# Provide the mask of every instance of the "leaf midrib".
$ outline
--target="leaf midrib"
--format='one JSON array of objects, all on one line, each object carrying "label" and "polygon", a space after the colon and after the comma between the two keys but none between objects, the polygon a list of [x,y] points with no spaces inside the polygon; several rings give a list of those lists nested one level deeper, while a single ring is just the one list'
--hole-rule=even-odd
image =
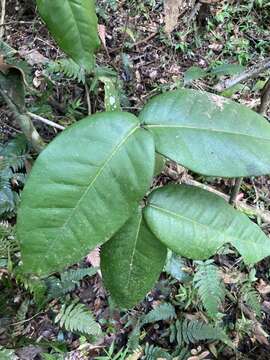
[{"label": "leaf midrib", "polygon": [[114,156],[121,147],[129,138],[133,133],[139,129],[140,125],[136,123],[136,126],[130,130],[128,134],[114,147],[112,152],[111,153],[97,172],[95,176],[87,187],[68,217],[67,219],[61,227],[59,227],[59,234],[52,242],[51,240],[51,244],[47,249],[45,256],[46,257],[47,255],[54,246],[55,242],[59,240],[60,235],[67,226],[70,220],[80,204],[84,199],[87,195],[90,190],[97,179]]},{"label": "leaf midrib", "polygon": [[256,139],[259,140],[261,140],[270,141],[270,138],[265,138],[260,136],[256,136],[239,132],[235,132],[222,130],[218,129],[210,128],[199,128],[199,127],[183,125],[175,124],[163,125],[165,124],[152,124],[154,125],[145,124],[145,127],[150,129],[153,128],[173,128],[186,129],[198,131],[212,132],[216,132],[222,134],[235,135],[239,136],[238,135]]},{"label": "leaf midrib", "polygon": [[[84,54],[85,54],[86,56],[87,52],[84,47],[84,44],[81,32],[79,28],[75,14],[73,10],[72,5],[69,0],[67,0],[67,2],[71,12],[73,20],[74,20],[75,26],[77,30],[77,33],[79,36],[81,48]],[[82,7],[84,8],[83,5]]]},{"label": "leaf midrib", "polygon": [[229,237],[225,232],[222,232],[215,228],[212,228],[208,225],[204,224],[192,219],[164,208],[162,208],[156,205],[150,203],[149,206],[161,212],[167,213],[176,218],[182,219],[195,224],[195,225],[205,227],[206,229],[214,231],[219,234],[225,237],[223,238],[226,239],[231,239],[224,242],[223,243],[223,244],[228,242],[232,243],[234,241],[239,239],[239,238],[232,236]]},{"label": "leaf midrib", "polygon": [[131,277],[131,272],[132,274],[134,260],[136,249],[137,244],[139,236],[142,220],[142,215],[141,213],[140,218],[138,224],[137,230],[136,233],[134,245],[131,257],[129,269],[127,285],[127,289],[129,289]]}]

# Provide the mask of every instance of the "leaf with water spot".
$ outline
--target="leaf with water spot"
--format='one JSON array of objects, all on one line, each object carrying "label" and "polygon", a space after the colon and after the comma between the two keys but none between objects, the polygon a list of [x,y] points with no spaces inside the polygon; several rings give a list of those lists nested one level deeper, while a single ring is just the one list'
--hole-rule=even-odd
[{"label": "leaf with water spot", "polygon": [[266,119],[248,108],[229,99],[202,91],[187,89],[182,89],[163,94],[155,97],[147,103],[140,115],[141,121],[154,136],[157,151],[161,154],[198,173],[210,176],[235,177],[270,174],[270,126]]}]

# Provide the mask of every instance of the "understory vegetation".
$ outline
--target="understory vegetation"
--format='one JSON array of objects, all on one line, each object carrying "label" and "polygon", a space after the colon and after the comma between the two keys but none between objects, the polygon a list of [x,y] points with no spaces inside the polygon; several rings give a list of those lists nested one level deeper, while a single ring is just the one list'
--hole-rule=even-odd
[{"label": "understory vegetation", "polygon": [[0,29],[0,359],[45,360],[71,359],[138,360],[269,359],[270,307],[270,123],[270,2],[266,0],[195,1],[148,0],[144,1],[88,0],[40,0],[32,1],[2,0]]}]

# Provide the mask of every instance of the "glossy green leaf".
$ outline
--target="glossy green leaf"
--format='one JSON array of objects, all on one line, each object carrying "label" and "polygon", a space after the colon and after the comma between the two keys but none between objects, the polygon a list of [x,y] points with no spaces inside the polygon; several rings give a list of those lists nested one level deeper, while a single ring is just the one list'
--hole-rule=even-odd
[{"label": "glossy green leaf", "polygon": [[166,164],[166,158],[165,158],[161,155],[157,153],[156,152],[155,159],[155,163],[154,176],[156,176],[160,174],[165,168]]},{"label": "glossy green leaf", "polygon": [[243,257],[244,261],[248,264],[256,263],[270,254],[270,239],[245,215],[236,210],[221,198],[214,194],[193,186],[181,185],[169,185],[152,192],[149,198],[149,203],[145,210],[144,215],[148,225],[152,232],[169,248],[179,255],[196,260],[201,260],[206,259],[215,254],[218,249],[225,243],[231,243],[239,252]]},{"label": "glossy green leaf", "polygon": [[212,70],[211,68],[210,74],[213,75],[221,76],[226,75],[236,75],[244,71],[245,69],[245,67],[240,64],[225,64],[227,63],[216,66]]},{"label": "glossy green leaf", "polygon": [[171,276],[179,281],[183,283],[191,280],[191,278],[190,274],[186,271],[187,267],[186,259],[185,259],[169,250],[168,253],[165,267],[165,271]]},{"label": "glossy green leaf", "polygon": [[116,234],[112,239],[102,246],[101,255],[101,269],[105,285],[109,290],[116,303],[121,307],[130,308],[143,299],[151,289],[158,278],[162,270],[165,263],[167,250],[165,246],[152,234],[146,225],[140,208],[125,225]]},{"label": "glossy green leaf", "polygon": [[184,83],[186,84],[190,83],[195,80],[197,80],[203,78],[207,76],[207,71],[201,68],[196,66],[191,66],[184,74]]},{"label": "glossy green leaf", "polygon": [[117,87],[117,83],[116,78],[106,76],[103,76],[99,77],[99,80],[104,83],[104,91],[105,95],[104,96],[104,100],[105,110],[108,111],[121,111],[120,99],[119,94],[119,90]]},{"label": "glossy green leaf", "polygon": [[126,222],[149,187],[154,169],[154,144],[150,133],[141,128],[137,118],[130,113],[101,113],[84,119],[70,127],[49,144],[36,161],[22,195],[22,200],[18,215],[18,238],[21,244],[22,258],[25,271],[45,275],[63,268],[78,261],[92,249],[110,239],[113,234]]},{"label": "glossy green leaf", "polygon": [[37,0],[37,6],[41,16],[45,22],[49,30],[63,51],[71,57],[76,62],[87,70],[91,71],[93,69],[94,59],[93,54],[99,46],[99,41],[97,29],[97,18],[95,10],[95,0]]},{"label": "glossy green leaf", "polygon": [[157,151],[165,156],[198,173],[211,176],[236,177],[266,174],[270,173],[270,125],[263,117],[244,106],[222,97],[205,92],[187,89],[181,89],[155,97],[147,104],[140,115],[141,120],[154,135]]}]

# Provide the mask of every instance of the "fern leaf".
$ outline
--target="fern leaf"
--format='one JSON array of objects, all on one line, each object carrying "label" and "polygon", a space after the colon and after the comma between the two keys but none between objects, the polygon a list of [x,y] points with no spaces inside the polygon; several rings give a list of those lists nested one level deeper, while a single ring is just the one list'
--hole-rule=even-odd
[{"label": "fern leaf", "polygon": [[47,71],[52,74],[53,73],[61,73],[65,76],[73,80],[77,80],[77,81],[82,83],[85,84],[85,70],[76,63],[71,59],[63,59],[54,62],[50,62],[48,65]]},{"label": "fern leaf", "polygon": [[17,171],[24,166],[24,162],[28,157],[28,146],[26,138],[22,135],[18,135],[10,141],[0,149],[0,155],[2,158],[1,164],[1,168],[5,167],[6,168],[11,167],[15,173]]},{"label": "fern leaf", "polygon": [[261,317],[261,311],[260,294],[254,289],[250,283],[245,283],[247,284],[244,284],[241,290],[241,297],[242,299],[249,308],[255,313],[257,317]]},{"label": "fern leaf", "polygon": [[80,268],[78,269],[72,269],[65,272],[60,275],[60,279],[54,276],[50,277],[46,279],[46,283],[48,290],[47,298],[49,300],[60,297],[74,290],[79,283],[84,277],[88,276],[92,276],[96,274],[97,270],[96,268]]},{"label": "fern leaf", "polygon": [[46,299],[45,295],[46,291],[46,286],[44,281],[37,278],[29,277],[31,276],[26,276],[25,274],[19,266],[16,270],[16,282],[24,287],[33,297],[36,305],[40,308],[43,306]]},{"label": "fern leaf", "polygon": [[145,347],[144,354],[145,355],[141,358],[144,360],[148,360],[165,359],[171,360],[172,358],[165,350],[159,347],[153,345],[149,345],[149,343],[147,343]]},{"label": "fern leaf", "polygon": [[6,222],[0,222],[0,258],[7,258],[19,250],[19,246],[17,241],[13,233],[13,228]]},{"label": "fern leaf", "polygon": [[175,324],[175,330],[176,336],[170,339],[172,343],[175,339],[180,347],[186,344],[190,344],[190,343],[194,344],[201,341],[210,341],[219,340],[229,345],[231,343],[229,339],[222,328],[213,326],[205,323],[201,321],[184,319],[183,321],[177,320]]},{"label": "fern leaf", "polygon": [[21,304],[17,312],[16,316],[16,320],[17,324],[14,326],[14,330],[13,335],[15,336],[21,336],[24,329],[24,325],[22,323],[25,319],[27,314],[30,302],[30,300],[29,299],[25,299]]},{"label": "fern leaf", "polygon": [[88,276],[92,276],[96,274],[97,273],[97,269],[92,267],[93,268],[81,268],[73,270],[73,269],[67,271],[61,274],[61,281],[63,290],[67,293],[75,289],[75,288],[84,277]]},{"label": "fern leaf", "polygon": [[91,312],[85,305],[80,303],[72,302],[71,304],[62,306],[62,307],[59,313],[56,317],[55,322],[60,324],[60,327],[64,327],[67,330],[73,332],[77,332],[94,336],[98,336],[101,335],[101,329],[99,324],[95,321]]},{"label": "fern leaf", "polygon": [[197,287],[199,297],[203,304],[207,312],[210,317],[215,318],[218,313],[219,308],[224,300],[225,296],[225,286],[223,282],[216,266],[208,262],[200,262],[198,266],[197,271],[194,277],[193,282],[196,289]]},{"label": "fern leaf", "polygon": [[142,325],[159,321],[163,321],[172,319],[176,317],[175,308],[169,303],[164,303],[159,305],[153,309],[147,314],[145,316],[142,321]]}]

